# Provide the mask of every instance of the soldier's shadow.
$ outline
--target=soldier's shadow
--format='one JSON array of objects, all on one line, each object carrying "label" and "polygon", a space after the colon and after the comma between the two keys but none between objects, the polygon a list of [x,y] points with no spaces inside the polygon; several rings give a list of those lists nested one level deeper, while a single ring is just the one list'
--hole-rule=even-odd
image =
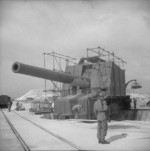
[{"label": "soldier's shadow", "polygon": [[127,134],[125,133],[123,133],[119,135],[112,136],[108,139],[106,140],[109,142],[118,141],[116,140],[122,139],[127,137]]}]

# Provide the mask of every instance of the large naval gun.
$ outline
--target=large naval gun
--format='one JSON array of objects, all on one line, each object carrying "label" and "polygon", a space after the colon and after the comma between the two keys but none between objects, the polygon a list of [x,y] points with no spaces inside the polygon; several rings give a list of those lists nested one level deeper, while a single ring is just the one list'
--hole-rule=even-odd
[{"label": "large naval gun", "polygon": [[61,93],[62,93],[62,97],[54,101],[54,117],[63,119],[70,118],[74,118],[74,113],[72,110],[73,107],[78,104],[82,106],[82,107],[79,113],[79,118],[90,119],[94,119],[96,118],[93,112],[94,101],[95,102],[97,98],[97,93],[102,92],[105,99],[109,107],[109,116],[113,119],[117,119],[121,118],[123,111],[130,108],[130,97],[126,95],[125,74],[125,70],[121,68],[112,61],[108,61],[101,59],[97,56],[93,56],[95,57],[82,58],[77,65],[70,65],[66,66],[65,72],[61,72],[33,66],[24,64],[23,63],[15,62],[12,66],[12,70],[14,73],[18,73],[32,76],[49,80],[63,83]]},{"label": "large naval gun", "polygon": [[77,85],[79,86],[85,88],[83,87],[88,87],[90,86],[90,82],[88,78],[84,78],[75,76],[68,73],[60,72],[47,69],[42,68],[29,65],[17,62],[16,62],[12,65],[12,69],[14,73],[18,73],[32,76],[45,79],[59,82],[64,83],[66,83],[74,85],[78,84]]}]

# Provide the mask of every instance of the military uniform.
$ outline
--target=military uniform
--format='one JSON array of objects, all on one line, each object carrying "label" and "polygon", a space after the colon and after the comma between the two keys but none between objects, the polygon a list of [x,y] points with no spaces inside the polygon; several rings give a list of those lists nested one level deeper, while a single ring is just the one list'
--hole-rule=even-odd
[{"label": "military uniform", "polygon": [[11,109],[12,103],[11,99],[8,103],[8,110],[10,113]]},{"label": "military uniform", "polygon": [[79,118],[79,114],[80,110],[83,106],[79,104],[77,104],[72,107],[72,111],[73,111],[75,115],[75,119],[78,119]]},{"label": "military uniform", "polygon": [[95,102],[94,107],[94,112],[97,118],[98,123],[97,130],[97,136],[99,143],[106,144],[107,144],[109,143],[105,141],[105,137],[107,134],[108,125],[107,122],[107,117],[106,112],[108,111],[108,107],[105,100],[101,97],[99,96],[97,101]]}]

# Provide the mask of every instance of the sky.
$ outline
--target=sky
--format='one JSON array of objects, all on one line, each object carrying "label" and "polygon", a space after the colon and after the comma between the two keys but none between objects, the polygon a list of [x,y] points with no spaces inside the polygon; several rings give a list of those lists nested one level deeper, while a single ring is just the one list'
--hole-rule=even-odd
[{"label": "sky", "polygon": [[[42,79],[32,77],[13,73],[11,69],[12,64],[16,61],[36,66],[43,67],[43,52],[52,52],[52,51],[76,58],[86,57],[86,48],[95,48],[100,46],[111,52],[113,52],[128,63],[125,65],[126,73],[126,81],[133,79],[137,79],[138,82],[142,84],[142,89],[136,90],[139,93],[150,93],[150,47],[150,1],[148,0],[91,0],[56,1],[48,0],[23,0],[25,1],[14,0],[10,1],[6,0],[0,0],[0,95],[5,94],[10,96],[13,98],[19,97],[26,93],[32,89],[44,89],[44,80]],[[50,58],[46,57],[46,64],[47,68],[51,68]],[[48,87],[51,87],[50,82],[48,82]]]}]

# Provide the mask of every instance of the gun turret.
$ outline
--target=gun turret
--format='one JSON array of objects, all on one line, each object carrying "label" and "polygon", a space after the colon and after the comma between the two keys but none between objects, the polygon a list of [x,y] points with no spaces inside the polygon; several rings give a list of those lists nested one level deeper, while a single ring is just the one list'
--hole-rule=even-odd
[{"label": "gun turret", "polygon": [[[106,60],[102,54],[104,50],[99,47],[98,49],[91,50],[95,52],[99,52],[97,56],[89,56],[87,53],[87,58],[81,58],[78,64],[71,65],[67,65],[64,72],[53,70],[51,70],[39,67],[29,65],[18,62],[13,63],[12,68],[13,72],[27,75],[44,79],[63,83],[61,86],[61,95],[62,97],[55,99],[54,104],[54,118],[72,118],[73,116],[72,107],[78,104],[82,105],[83,109],[80,115],[81,118],[94,119],[95,117],[93,111],[94,102],[97,100],[97,95],[103,91],[103,95],[106,101],[109,106],[109,116],[114,119],[120,118],[120,115],[123,116],[121,110],[127,110],[130,108],[130,104],[131,100],[129,95],[126,95],[126,88],[128,83],[125,84],[125,70],[121,68],[121,66],[116,64],[116,62],[111,59]],[[119,62],[123,60],[111,53],[106,51],[108,54],[108,58],[118,58]],[[134,84],[134,88],[140,87],[138,83]],[[107,53],[106,56],[107,59]],[[91,49],[86,49],[89,50]]]},{"label": "gun turret", "polygon": [[47,69],[41,68],[42,67],[37,67],[21,63],[17,62],[14,62],[12,66],[12,70],[14,73],[18,73],[27,75],[31,76],[45,79],[59,82],[69,84],[76,85],[80,87],[89,87],[90,85],[89,79],[80,77],[76,77],[70,74],[62,72],[55,71]]}]

